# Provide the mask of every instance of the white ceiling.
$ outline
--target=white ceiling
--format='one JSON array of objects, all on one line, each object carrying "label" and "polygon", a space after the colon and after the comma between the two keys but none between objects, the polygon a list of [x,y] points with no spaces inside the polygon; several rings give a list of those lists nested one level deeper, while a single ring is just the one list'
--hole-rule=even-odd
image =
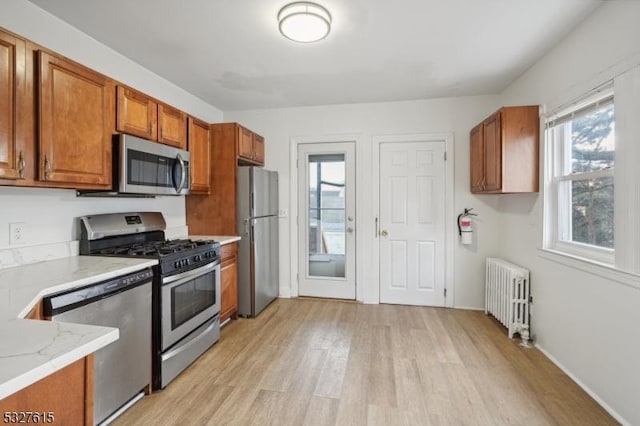
[{"label": "white ceiling", "polygon": [[31,0],[32,2],[163,77],[222,110],[229,110],[403,100],[498,93],[520,75],[600,4],[601,0],[317,0],[333,14],[333,29],[328,38],[315,44],[300,44],[284,39],[277,30],[276,13],[288,0]]}]

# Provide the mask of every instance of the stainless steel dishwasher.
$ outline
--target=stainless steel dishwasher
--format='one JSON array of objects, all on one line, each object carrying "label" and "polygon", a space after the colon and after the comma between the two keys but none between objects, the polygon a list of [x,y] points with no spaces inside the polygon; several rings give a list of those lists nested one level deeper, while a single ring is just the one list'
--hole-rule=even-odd
[{"label": "stainless steel dishwasher", "polygon": [[119,339],[95,352],[94,359],[94,425],[107,424],[144,395],[144,388],[151,383],[151,320],[152,280],[153,273],[150,268],[79,288],[50,295],[44,298],[44,315],[54,321],[61,321],[119,328]]}]

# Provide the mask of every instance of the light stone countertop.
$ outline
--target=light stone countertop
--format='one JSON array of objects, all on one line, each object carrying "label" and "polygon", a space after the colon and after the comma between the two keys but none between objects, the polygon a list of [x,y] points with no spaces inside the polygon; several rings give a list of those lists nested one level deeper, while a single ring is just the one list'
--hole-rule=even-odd
[{"label": "light stone countertop", "polygon": [[239,236],[230,236],[210,235],[189,235],[188,238],[194,240],[213,240],[220,243],[221,245],[225,245],[234,242],[238,241],[242,238]]},{"label": "light stone countertop", "polygon": [[88,256],[74,256],[65,258],[4,269],[0,270],[0,400],[55,372],[118,339],[120,331],[116,328],[58,322],[40,321],[23,319],[37,302],[44,296],[61,291],[103,281],[157,264],[157,260],[128,258]]}]

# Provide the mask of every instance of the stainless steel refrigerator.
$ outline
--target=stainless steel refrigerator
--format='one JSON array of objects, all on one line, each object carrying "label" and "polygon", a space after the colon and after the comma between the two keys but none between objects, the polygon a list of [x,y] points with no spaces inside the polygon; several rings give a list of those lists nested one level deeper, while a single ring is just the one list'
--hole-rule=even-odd
[{"label": "stainless steel refrigerator", "polygon": [[278,173],[257,167],[238,167],[237,178],[238,222],[238,233],[242,238],[239,243],[238,262],[238,315],[246,317],[253,317],[257,315],[273,301],[279,295],[278,226]]}]

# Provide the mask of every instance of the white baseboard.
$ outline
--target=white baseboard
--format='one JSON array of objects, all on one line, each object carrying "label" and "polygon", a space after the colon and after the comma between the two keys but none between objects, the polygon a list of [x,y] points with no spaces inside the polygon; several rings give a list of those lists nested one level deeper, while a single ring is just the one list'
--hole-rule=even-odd
[{"label": "white baseboard", "polygon": [[622,417],[593,391],[583,383],[570,371],[555,358],[551,354],[538,344],[536,342],[535,347],[539,350],[550,360],[567,375],[579,386],[619,423],[624,426],[631,426],[631,424]]},{"label": "white baseboard", "polygon": [[472,307],[458,306],[454,306],[453,309],[465,310],[480,311],[484,312],[485,309],[484,308]]},{"label": "white baseboard", "polygon": [[292,298],[291,293],[289,289],[285,289],[281,288],[280,290],[279,297],[282,298]]}]

